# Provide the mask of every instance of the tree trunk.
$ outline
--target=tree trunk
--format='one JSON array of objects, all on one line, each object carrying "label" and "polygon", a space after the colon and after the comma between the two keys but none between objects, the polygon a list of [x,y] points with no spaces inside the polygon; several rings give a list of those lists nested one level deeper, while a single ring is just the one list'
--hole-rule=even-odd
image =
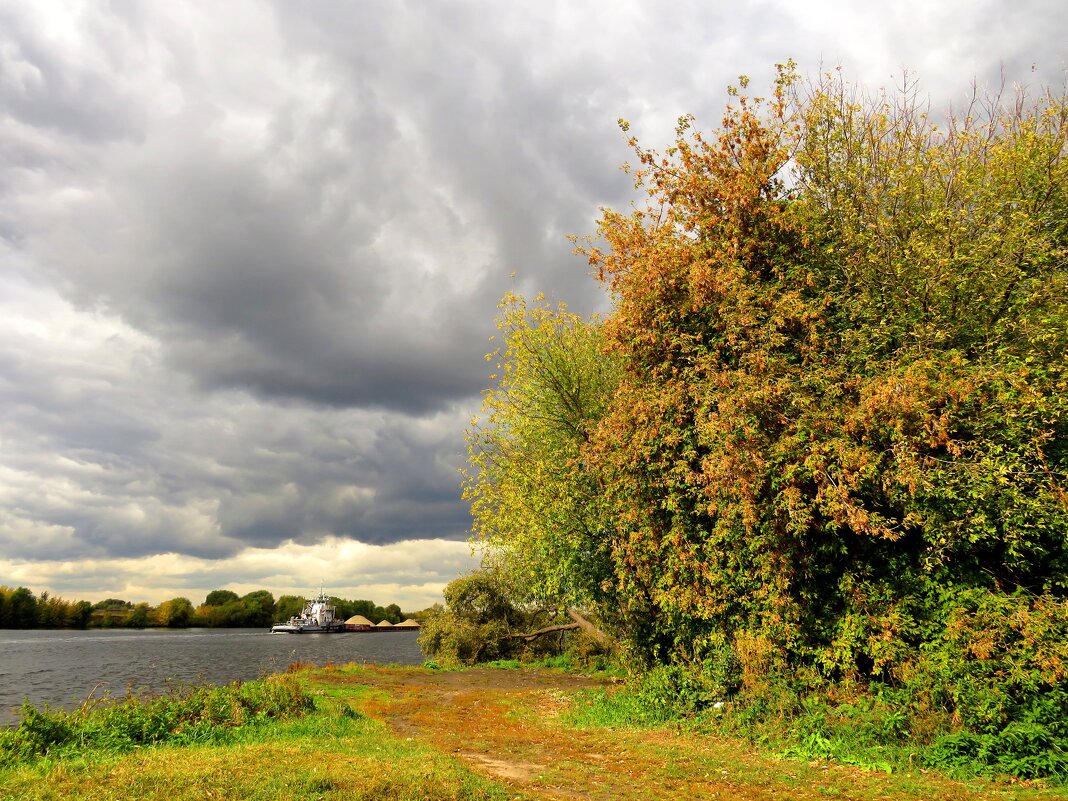
[{"label": "tree trunk", "polygon": [[613,650],[615,644],[613,640],[607,635],[574,609],[568,609],[568,616],[592,639],[607,651]]},{"label": "tree trunk", "polygon": [[539,637],[550,633],[571,630],[576,630],[582,627],[577,622],[569,624],[562,624],[545,627],[530,633],[514,634],[507,635],[504,639],[521,639],[526,642],[530,642]]},{"label": "tree trunk", "polygon": [[575,630],[581,630],[606,650],[613,650],[614,643],[612,639],[574,609],[569,609],[567,614],[575,622],[568,624],[558,624],[542,628],[532,632],[508,635],[503,639],[520,639],[526,642],[530,642],[537,638],[550,633]]}]

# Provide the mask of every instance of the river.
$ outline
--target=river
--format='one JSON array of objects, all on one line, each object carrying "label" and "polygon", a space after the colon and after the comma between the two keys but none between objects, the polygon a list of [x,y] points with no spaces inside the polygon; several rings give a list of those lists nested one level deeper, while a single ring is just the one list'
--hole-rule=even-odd
[{"label": "river", "polygon": [[176,684],[202,683],[221,684],[236,680],[249,680],[282,670],[297,660],[321,665],[331,662],[422,664],[423,656],[416,641],[417,631],[325,634],[273,635],[262,629],[211,629],[146,630],[32,631],[0,630],[0,725],[11,725],[19,720],[18,709],[24,699],[37,706],[76,708],[90,695],[161,692]]}]

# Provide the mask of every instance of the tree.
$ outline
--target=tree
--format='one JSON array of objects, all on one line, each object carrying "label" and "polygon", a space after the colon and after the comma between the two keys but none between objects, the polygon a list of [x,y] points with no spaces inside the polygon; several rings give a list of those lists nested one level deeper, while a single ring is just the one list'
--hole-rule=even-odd
[{"label": "tree", "polygon": [[[145,628],[153,624],[151,608],[147,602],[141,602],[134,605],[120,625],[130,628],[135,628],[140,629]],[[157,611],[157,621],[159,625],[169,625],[159,620]]]},{"label": "tree", "polygon": [[369,619],[373,619],[375,615],[376,604],[373,601],[364,599],[359,599],[349,603],[350,612],[349,617],[356,615],[361,615]]},{"label": "tree", "polygon": [[37,627],[38,615],[38,602],[36,597],[30,589],[20,586],[7,595],[6,613],[9,627],[17,629],[30,629]]},{"label": "tree", "polygon": [[224,589],[220,589],[209,592],[204,601],[204,606],[212,606],[219,607],[239,600],[239,596],[233,591]]},{"label": "tree", "polygon": [[297,615],[301,612],[304,606],[303,600],[297,596],[289,595],[282,595],[277,600],[273,617],[274,622],[284,622]]},{"label": "tree", "polygon": [[419,643],[427,657],[448,666],[467,665],[517,656],[526,647],[522,641],[510,635],[531,630],[546,621],[544,613],[525,611],[512,602],[515,593],[497,572],[483,569],[454,580],[444,588],[445,608],[432,611],[422,624]]},{"label": "tree", "polygon": [[938,130],[920,109],[913,90],[869,98],[832,76],[805,88],[787,64],[766,101],[736,91],[718,132],[707,138],[683,117],[674,146],[662,155],[637,145],[636,184],[648,192],[648,206],[626,215],[606,210],[599,227],[608,247],[585,250],[615,300],[602,332],[626,368],[617,393],[581,457],[602,480],[614,527],[611,550],[616,596],[628,605],[632,648],[649,660],[696,659],[738,638],[765,637],[780,652],[831,672],[900,670],[946,624],[944,596],[967,588],[1064,596],[1068,589],[1068,377],[1063,353],[1068,352],[1068,211],[1065,151],[1068,111],[1063,97],[977,107]]},{"label": "tree", "polygon": [[70,623],[72,609],[70,603],[57,596],[53,596],[49,592],[43,591],[37,601],[37,618],[36,627],[46,629],[67,627]]},{"label": "tree", "polygon": [[177,597],[163,602],[157,609],[155,615],[157,624],[164,627],[180,628],[189,626],[194,614],[194,609],[191,602],[187,598]]},{"label": "tree", "polygon": [[485,549],[487,563],[516,594],[515,603],[558,607],[579,606],[611,607],[612,569],[609,528],[597,475],[588,469],[581,452],[605,411],[619,378],[616,360],[605,353],[599,324],[567,312],[564,306],[551,307],[540,297],[532,304],[510,294],[501,302],[497,328],[502,332],[501,346],[486,359],[496,362],[495,385],[484,393],[482,418],[474,420],[468,434],[470,471],[464,473],[464,497],[471,502],[474,537]]},{"label": "tree", "polygon": [[353,602],[349,600],[334,596],[330,596],[330,602],[335,606],[335,619],[345,620],[353,616]]},{"label": "tree", "polygon": [[95,610],[112,611],[129,610],[133,608],[133,604],[121,599],[109,598],[98,602],[91,607]]},{"label": "tree", "polygon": [[273,595],[268,590],[259,590],[249,593],[240,600],[244,613],[240,625],[252,627],[265,626],[270,626],[274,616],[275,606]]},{"label": "tree", "polygon": [[69,619],[69,624],[72,628],[81,629],[87,628],[91,618],[93,609],[91,604],[87,601],[82,600],[77,602],[73,606]]}]

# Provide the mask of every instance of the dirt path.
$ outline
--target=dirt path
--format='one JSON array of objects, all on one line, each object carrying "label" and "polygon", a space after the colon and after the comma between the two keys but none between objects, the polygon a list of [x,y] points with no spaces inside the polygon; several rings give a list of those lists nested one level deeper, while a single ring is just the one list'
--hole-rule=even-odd
[{"label": "dirt path", "polygon": [[575,693],[601,684],[588,678],[540,670],[475,669],[459,672],[439,672],[368,667],[355,674],[338,673],[316,676],[328,683],[369,685],[379,691],[360,700],[359,711],[386,722],[401,736],[421,740],[466,762],[472,769],[504,782],[528,798],[615,801],[658,799],[817,799],[837,798],[914,799],[1007,798],[1005,794],[962,792],[963,786],[920,779],[913,786],[872,773],[844,767],[798,764],[757,755],[741,744],[674,730],[578,730],[563,723],[560,715],[572,705]]}]

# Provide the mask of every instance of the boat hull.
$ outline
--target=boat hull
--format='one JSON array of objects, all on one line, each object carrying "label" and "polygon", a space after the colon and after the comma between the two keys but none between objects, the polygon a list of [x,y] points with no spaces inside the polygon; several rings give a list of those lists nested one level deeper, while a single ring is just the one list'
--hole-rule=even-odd
[{"label": "boat hull", "polygon": [[344,625],[336,626],[303,625],[295,624],[280,624],[272,627],[271,633],[276,634],[293,634],[316,633],[336,633],[345,631]]},{"label": "boat hull", "polygon": [[301,614],[293,616],[287,622],[272,626],[271,633],[280,634],[328,633],[344,631],[345,627],[343,622],[335,617],[335,607],[331,604],[329,599],[321,589],[318,597],[306,604]]}]

